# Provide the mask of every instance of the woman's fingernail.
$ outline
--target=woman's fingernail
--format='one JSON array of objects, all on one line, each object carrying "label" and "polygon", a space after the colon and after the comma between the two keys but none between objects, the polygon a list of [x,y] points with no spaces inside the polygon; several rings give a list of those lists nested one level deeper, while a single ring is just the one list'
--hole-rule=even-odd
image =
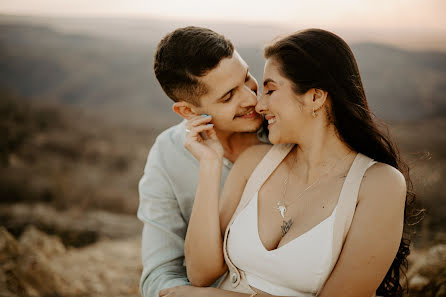
[{"label": "woman's fingernail", "polygon": [[206,124],[209,126],[214,126],[214,124]]}]

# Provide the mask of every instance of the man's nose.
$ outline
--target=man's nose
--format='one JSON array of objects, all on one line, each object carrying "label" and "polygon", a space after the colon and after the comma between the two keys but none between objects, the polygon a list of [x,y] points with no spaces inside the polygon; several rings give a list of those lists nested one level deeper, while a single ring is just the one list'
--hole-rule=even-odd
[{"label": "man's nose", "polygon": [[245,86],[243,89],[243,97],[241,105],[243,107],[255,106],[257,103],[257,95],[256,90],[257,89],[253,90],[248,86]]}]

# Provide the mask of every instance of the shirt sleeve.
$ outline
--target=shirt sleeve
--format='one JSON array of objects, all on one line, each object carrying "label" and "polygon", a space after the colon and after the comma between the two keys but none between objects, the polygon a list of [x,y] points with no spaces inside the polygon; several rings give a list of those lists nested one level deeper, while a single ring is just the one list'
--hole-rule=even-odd
[{"label": "shirt sleeve", "polygon": [[139,183],[139,187],[140,203],[138,211],[138,217],[144,224],[142,238],[142,254],[143,270],[140,282],[140,289],[143,297],[157,297],[160,290],[166,288],[183,285],[190,285],[187,276],[186,269],[184,265],[184,240],[187,228],[186,223],[181,213],[178,202],[175,196],[167,173],[163,165],[161,153],[158,145],[155,143],[149,154],[143,176]]}]

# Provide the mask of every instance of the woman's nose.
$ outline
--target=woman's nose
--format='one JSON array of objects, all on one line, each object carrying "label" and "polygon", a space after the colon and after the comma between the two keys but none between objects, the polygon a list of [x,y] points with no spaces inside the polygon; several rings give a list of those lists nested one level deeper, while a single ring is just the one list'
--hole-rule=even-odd
[{"label": "woman's nose", "polygon": [[261,94],[260,97],[257,102],[255,109],[257,113],[262,114],[266,113],[267,109],[266,107],[266,103],[264,98]]}]

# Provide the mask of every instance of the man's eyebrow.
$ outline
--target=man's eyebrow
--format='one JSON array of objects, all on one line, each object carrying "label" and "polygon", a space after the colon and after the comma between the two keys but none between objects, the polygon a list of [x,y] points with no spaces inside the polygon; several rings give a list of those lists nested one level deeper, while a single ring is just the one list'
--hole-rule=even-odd
[{"label": "man's eyebrow", "polygon": [[269,83],[271,82],[274,83],[276,82],[272,79],[268,78],[269,79],[264,80],[263,85],[264,87]]}]

